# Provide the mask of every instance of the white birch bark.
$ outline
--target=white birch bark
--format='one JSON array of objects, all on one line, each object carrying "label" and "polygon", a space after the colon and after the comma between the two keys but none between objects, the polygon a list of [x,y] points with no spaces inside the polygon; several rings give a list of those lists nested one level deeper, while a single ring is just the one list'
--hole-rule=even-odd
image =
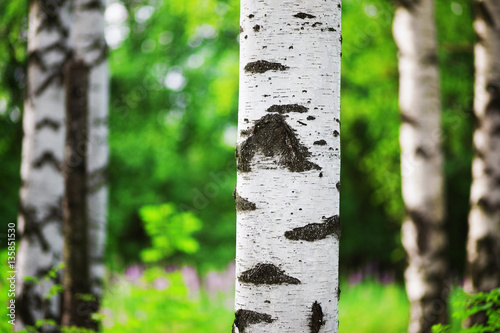
[{"label": "white birch bark", "polygon": [[105,3],[101,0],[74,0],[73,15],[70,40],[75,61],[82,60],[90,67],[88,101],[88,115],[87,168],[88,191],[87,196],[87,215],[89,223],[89,246],[90,274],[93,293],[100,298],[102,291],[102,283],[104,279],[105,271],[103,260],[105,247],[108,191],[107,186],[108,145],[107,141],[108,133],[107,125],[109,92],[108,81],[108,69],[106,59],[106,53],[107,49],[104,37],[104,30],[105,26],[104,15]]},{"label": "white birch bark", "polygon": [[41,278],[62,260],[61,200],[63,193],[63,180],[61,170],[61,163],[63,159],[64,135],[64,105],[63,68],[68,55],[68,40],[70,15],[68,1],[35,0],[30,2],[29,19],[28,46],[29,58],[27,79],[28,83],[23,122],[24,133],[21,172],[22,186],[20,192],[20,213],[18,223],[20,238],[17,257],[17,283],[18,289],[16,331],[43,318],[59,319],[60,297],[55,296],[43,303],[44,296],[49,290],[54,281],[45,282],[44,291],[38,286],[24,280],[26,276]]},{"label": "white birch bark", "polygon": [[232,332],[338,332],[338,264],[340,227],[339,212],[340,166],[340,107],[341,1],[275,1],[241,0],[239,132],[237,147],[238,173],[235,194],[237,213],[237,238],[235,320]]},{"label": "white birch bark", "polygon": [[402,241],[408,256],[408,266],[405,274],[407,295],[411,303],[411,316],[408,331],[412,333],[421,332],[430,332],[433,324],[447,322],[446,301],[442,295],[447,270],[445,252],[447,241],[444,229],[444,203],[443,158],[441,147],[440,110],[441,112],[439,76],[437,64],[436,35],[434,17],[434,0],[408,0],[400,2],[395,14],[393,29],[395,40],[399,49],[399,67],[400,77],[399,100],[402,122],[400,133],[402,180],[402,192],[407,214],[402,227]]},{"label": "white birch bark", "polygon": [[500,286],[500,2],[492,0],[476,1],[476,15],[474,23],[474,28],[477,35],[477,41],[475,47],[475,88],[474,111],[477,121],[477,127],[474,133],[473,140],[475,155],[472,166],[471,209],[469,216],[469,230],[467,248],[468,270],[468,281],[465,289],[470,292],[487,292]]}]

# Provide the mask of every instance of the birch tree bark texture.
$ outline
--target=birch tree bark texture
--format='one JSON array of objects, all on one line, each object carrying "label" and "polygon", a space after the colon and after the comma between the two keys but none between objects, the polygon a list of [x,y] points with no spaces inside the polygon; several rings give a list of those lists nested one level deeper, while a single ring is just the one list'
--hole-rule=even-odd
[{"label": "birch tree bark texture", "polygon": [[102,283],[105,277],[104,260],[108,195],[107,184],[107,168],[109,156],[108,133],[109,76],[106,58],[107,48],[104,36],[105,23],[104,16],[105,3],[101,0],[73,0],[74,4],[71,31],[71,42],[74,60],[83,62],[89,69],[89,73],[87,89],[88,107],[86,146],[87,151],[86,172],[86,189],[88,232],[88,244],[90,272],[91,291],[98,300],[102,295]]},{"label": "birch tree bark texture", "polygon": [[[500,2],[491,0],[476,1],[476,15],[474,23],[474,27],[477,37],[477,41],[475,45],[475,87],[474,112],[477,119],[477,125],[473,137],[473,145],[475,152],[472,166],[471,209],[469,216],[469,228],[467,248],[468,272],[468,281],[465,288],[469,292],[487,292],[500,286]],[[480,318],[474,320],[479,323]]]},{"label": "birch tree bark texture", "polygon": [[432,325],[447,322],[446,295],[443,291],[447,270],[445,253],[447,242],[444,226],[444,201],[443,158],[441,147],[440,113],[441,109],[439,79],[436,49],[436,35],[434,17],[434,2],[430,0],[401,0],[396,10],[393,27],[394,38],[399,49],[399,70],[400,76],[399,101],[402,123],[400,129],[402,192],[407,213],[402,226],[402,242],[408,256],[408,266],[405,273],[407,295],[411,303],[411,314],[408,332],[413,333],[431,332]]},{"label": "birch tree bark texture", "polygon": [[45,296],[54,282],[61,283],[58,279],[45,283],[44,290],[38,285],[24,280],[26,276],[41,278],[53,267],[61,263],[63,246],[62,231],[61,200],[64,191],[61,165],[63,158],[64,134],[64,112],[65,94],[63,80],[63,68],[69,53],[68,41],[70,20],[69,1],[34,0],[30,2],[29,14],[27,88],[23,120],[24,136],[23,140],[21,174],[22,184],[20,192],[20,212],[18,222],[20,239],[17,256],[18,316],[16,322],[16,331],[34,323],[39,319],[49,318],[58,322],[60,314],[60,297],[55,296],[43,302]]},{"label": "birch tree bark texture", "polygon": [[338,264],[340,228],[339,209],[340,171],[340,108],[341,0],[279,1],[242,0],[240,24],[240,87],[238,124],[239,134],[236,151],[238,177],[235,192],[237,215],[237,243],[235,317],[233,332],[245,333],[262,332],[338,332]]}]

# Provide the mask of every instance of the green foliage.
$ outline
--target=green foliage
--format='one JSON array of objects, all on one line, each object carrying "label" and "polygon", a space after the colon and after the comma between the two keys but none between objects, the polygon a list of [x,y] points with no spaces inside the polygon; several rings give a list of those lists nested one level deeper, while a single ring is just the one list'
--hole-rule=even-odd
[{"label": "green foliage", "polygon": [[168,273],[159,268],[150,268],[144,272],[144,276],[134,283],[126,280],[122,277],[117,277],[115,281],[107,291],[102,302],[103,324],[103,333],[143,333],[158,332],[187,333],[224,332],[229,330],[234,319],[233,302],[227,302],[233,295],[227,295],[209,296],[202,291],[200,294],[192,294],[184,283],[181,273],[177,271]]},{"label": "green foliage", "polygon": [[[487,322],[483,324],[476,324],[469,328],[462,328],[459,332],[464,333],[489,333],[500,332],[500,287],[487,293],[482,292],[475,294],[469,294],[460,289],[458,289],[453,302],[455,309],[452,316],[457,319],[462,323],[466,321],[469,317],[479,313],[486,314]],[[457,330],[452,330],[451,325],[435,325],[433,328],[433,333],[445,333],[458,332]]]},{"label": "green foliage", "polygon": [[152,247],[146,249],[141,252],[142,259],[146,262],[156,262],[169,257],[177,251],[180,251],[189,254],[195,253],[199,248],[199,243],[191,234],[202,229],[202,223],[193,213],[188,211],[179,213],[174,204],[170,203],[156,206],[145,206],[140,209],[140,215],[145,224],[144,227],[147,234],[151,237]]}]

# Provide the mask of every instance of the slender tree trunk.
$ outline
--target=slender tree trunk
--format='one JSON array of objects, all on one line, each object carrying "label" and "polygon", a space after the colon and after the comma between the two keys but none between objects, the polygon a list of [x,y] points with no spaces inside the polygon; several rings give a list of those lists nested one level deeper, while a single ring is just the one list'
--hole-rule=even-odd
[{"label": "slender tree trunk", "polygon": [[337,1],[271,1],[243,0],[241,4],[239,137],[237,147],[238,177],[235,192],[237,215],[237,269],[234,332],[315,332],[338,332],[338,264],[340,228],[339,210],[340,168],[340,90],[341,2]]},{"label": "slender tree trunk", "polygon": [[109,93],[108,82],[108,71],[106,59],[107,48],[104,38],[105,23],[104,18],[104,10],[105,6],[102,0],[75,0],[75,5],[73,11],[72,31],[71,40],[75,59],[82,60],[89,68],[88,101],[88,129],[87,144],[88,148],[87,171],[87,216],[89,224],[89,236],[88,241],[91,287],[92,293],[99,299],[102,295],[102,287],[105,271],[103,262],[105,246],[108,193],[107,186],[108,146],[107,140],[108,134],[107,122]]},{"label": "slender tree trunk", "polygon": [[395,40],[399,48],[399,63],[400,81],[399,100],[402,122],[400,130],[402,180],[402,192],[407,214],[402,227],[402,241],[408,256],[409,264],[405,274],[407,294],[411,304],[411,316],[408,331],[412,333],[431,332],[432,325],[447,322],[446,297],[444,290],[444,282],[447,272],[447,262],[445,256],[447,241],[444,226],[444,203],[443,158],[441,147],[440,111],[441,111],[439,79],[436,50],[436,35],[434,17],[434,2],[430,0],[402,0],[396,11],[393,26]]},{"label": "slender tree trunk", "polygon": [[62,228],[61,201],[63,193],[63,179],[61,169],[64,141],[64,104],[63,69],[69,53],[68,42],[70,14],[68,1],[32,0],[30,4],[29,19],[28,46],[29,56],[27,78],[28,83],[23,122],[24,133],[21,172],[22,183],[20,205],[19,226],[20,240],[17,257],[17,283],[18,289],[16,331],[28,325],[33,325],[38,319],[49,318],[59,321],[60,315],[60,296],[55,296],[48,300],[42,301],[54,281],[50,281],[42,288],[24,280],[27,276],[41,278],[53,267],[62,261]]},{"label": "slender tree trunk", "polygon": [[[477,37],[475,48],[475,89],[474,112],[477,119],[477,126],[473,138],[475,153],[472,168],[473,181],[471,188],[471,210],[469,216],[469,229],[467,249],[468,271],[468,281],[465,289],[470,292],[487,292],[500,287],[500,2],[492,0],[476,1],[476,14],[474,26]],[[482,315],[472,318],[471,324],[482,322],[486,319]]]}]

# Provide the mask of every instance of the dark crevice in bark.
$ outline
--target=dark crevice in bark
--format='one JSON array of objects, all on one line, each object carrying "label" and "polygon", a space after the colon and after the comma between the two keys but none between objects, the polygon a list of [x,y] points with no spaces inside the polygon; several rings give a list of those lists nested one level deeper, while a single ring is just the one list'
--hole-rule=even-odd
[{"label": "dark crevice in bark", "polygon": [[308,161],[308,157],[312,155],[307,148],[301,144],[294,131],[286,122],[284,117],[279,114],[272,113],[264,116],[255,123],[248,138],[236,148],[237,169],[242,172],[251,172],[250,163],[257,152],[261,152],[265,157],[278,157],[277,164],[293,172],[301,172],[314,169],[321,170],[321,167],[312,162]]},{"label": "dark crevice in bark", "polygon": [[341,188],[341,182],[340,181],[336,183],[336,187],[339,192],[340,192]]},{"label": "dark crevice in bark", "polygon": [[236,327],[239,333],[244,333],[246,328],[250,325],[260,323],[271,323],[275,320],[268,314],[260,313],[254,311],[248,310],[238,309],[235,314],[235,318],[232,331],[234,333]]},{"label": "dark crevice in bark", "polygon": [[328,143],[324,140],[319,140],[317,141],[316,141],[312,144],[317,145],[323,146],[327,144]]},{"label": "dark crevice in bark", "polygon": [[293,112],[302,113],[308,112],[308,108],[304,106],[296,104],[288,104],[286,105],[273,105],[266,110],[268,112],[276,112],[282,114]]},{"label": "dark crevice in bark", "polygon": [[485,292],[489,291],[482,285],[485,280],[493,279],[497,281],[496,286],[500,285],[500,245],[497,239],[491,235],[487,235],[477,240],[475,245],[478,259],[470,263],[469,268],[474,290]]},{"label": "dark crevice in bark", "polygon": [[233,197],[235,200],[236,211],[251,211],[256,209],[256,207],[255,203],[250,202],[249,200],[240,196],[239,195],[235,189],[233,193]]},{"label": "dark crevice in bark", "polygon": [[298,13],[292,16],[294,17],[302,19],[307,19],[305,18],[309,19],[316,18],[316,16],[309,14],[301,12]]},{"label": "dark crevice in bark", "polygon": [[55,131],[57,131],[61,125],[60,121],[54,120],[46,117],[36,123],[36,126],[35,126],[37,130],[47,127]]},{"label": "dark crevice in bark", "polygon": [[496,25],[492,15],[489,9],[488,9],[485,1],[476,1],[475,4],[476,4],[475,8],[476,12],[476,20],[481,20],[485,22],[486,24],[492,28],[495,28]]},{"label": "dark crevice in bark", "polygon": [[290,231],[286,231],[284,235],[287,239],[292,240],[303,240],[311,242],[327,238],[328,236],[333,235],[339,240],[341,233],[341,224],[339,216],[336,215],[328,218],[324,218],[325,222],[321,223],[312,223],[307,225],[303,227],[295,228]]},{"label": "dark crevice in bark", "polygon": [[324,316],[321,305],[316,301],[312,304],[311,312],[311,316],[309,322],[310,333],[318,333],[323,325],[325,324]]},{"label": "dark crevice in bark", "polygon": [[284,71],[288,69],[289,69],[289,67],[275,62],[270,62],[263,60],[258,60],[260,61],[251,62],[246,65],[244,69],[246,72],[255,73],[263,73],[271,70],[278,71]]},{"label": "dark crevice in bark", "polygon": [[267,264],[259,263],[253,268],[242,273],[238,279],[241,282],[245,283],[249,283],[259,285],[263,284],[267,285],[282,284],[301,284],[300,280],[287,275],[281,270],[273,264]]},{"label": "dark crevice in bark", "polygon": [[61,171],[61,162],[57,160],[53,153],[49,151],[45,151],[40,157],[33,162],[33,167],[36,168],[40,168],[44,166],[45,164],[49,164],[53,166],[57,171]]},{"label": "dark crevice in bark", "polygon": [[[64,163],[64,175],[65,193],[63,203],[64,260],[66,264],[64,272],[64,285],[62,321],[62,325],[72,325],[97,330],[98,325],[90,316],[99,309],[97,301],[85,299],[80,295],[91,294],[88,246],[88,229],[89,223],[87,217],[87,149],[80,150],[81,145],[87,141],[88,103],[89,79],[90,67],[82,61],[71,60],[66,67],[66,137],[65,148],[67,152]],[[73,163],[76,159],[80,163]]]}]

